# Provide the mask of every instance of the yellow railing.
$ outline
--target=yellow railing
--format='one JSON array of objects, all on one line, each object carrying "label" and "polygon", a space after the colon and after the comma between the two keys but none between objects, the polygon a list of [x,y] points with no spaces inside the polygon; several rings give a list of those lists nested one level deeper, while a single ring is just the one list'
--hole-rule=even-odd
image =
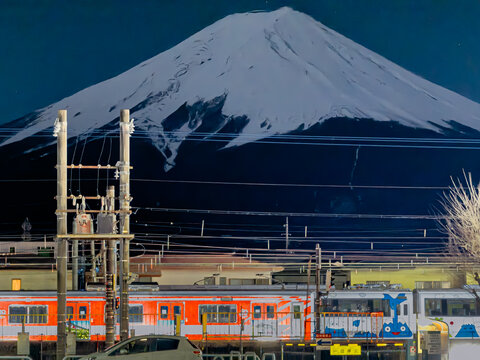
[{"label": "yellow railing", "polygon": [[[315,314],[302,312],[255,312],[242,310],[241,312],[209,312],[190,314],[147,314],[143,313],[129,314],[130,328],[137,335],[153,334],[176,335],[187,336],[194,340],[253,340],[257,339],[268,340],[311,340],[315,338]],[[320,322],[319,326],[321,334],[331,334],[333,338],[361,339],[374,341],[380,337],[383,326],[383,313],[354,313],[322,312],[320,316]],[[0,340],[10,339],[17,336],[19,326],[23,326],[31,336],[42,336],[52,340],[56,336],[57,314],[39,314],[29,313],[0,315]],[[78,339],[102,340],[105,335],[105,314],[67,314],[67,327],[70,332],[76,333]],[[116,332],[119,332],[118,320],[115,316]]]}]

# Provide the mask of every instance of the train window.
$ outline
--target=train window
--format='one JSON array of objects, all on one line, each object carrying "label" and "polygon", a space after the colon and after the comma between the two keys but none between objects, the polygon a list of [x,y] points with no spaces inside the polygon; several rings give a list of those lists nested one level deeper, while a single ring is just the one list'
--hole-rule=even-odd
[{"label": "train window", "polygon": [[235,323],[237,320],[237,305],[224,304],[226,305],[199,305],[199,322],[202,322],[202,315],[206,313],[207,323]]},{"label": "train window", "polygon": [[253,311],[254,309],[253,318],[256,319],[260,319],[261,317],[261,306],[254,306]]},{"label": "train window", "polygon": [[173,312],[175,316],[180,315],[181,315],[181,307],[179,306],[174,306],[173,308]]},{"label": "train window", "polygon": [[79,309],[79,314],[78,316],[79,320],[83,320],[87,319],[87,307],[85,306],[80,306]]},{"label": "train window", "polygon": [[132,323],[143,323],[143,305],[139,305],[135,304],[136,305],[129,305],[129,322]]},{"label": "train window", "polygon": [[161,306],[160,309],[160,318],[163,319],[168,319],[168,306]]},{"label": "train window", "polygon": [[408,315],[408,304],[404,304],[403,315]]},{"label": "train window", "polygon": [[425,311],[427,316],[476,316],[480,313],[477,309],[476,303],[476,299],[425,299]]},{"label": "train window", "polygon": [[28,311],[26,306],[10,306],[9,309],[9,323],[18,323],[20,324],[24,322],[26,323],[28,321],[25,319],[27,315],[27,311]]},{"label": "train window", "polygon": [[275,316],[275,310],[274,306],[270,305],[267,305],[266,308],[267,315],[267,319],[273,319]]},{"label": "train window", "polygon": [[[426,315],[431,316],[444,315],[442,314],[447,311],[445,311],[445,306],[442,306],[442,299],[425,299],[425,309]],[[446,301],[445,304],[446,305]]]},{"label": "train window", "polygon": [[300,319],[301,317],[301,309],[300,305],[293,305],[294,319]]},{"label": "train window", "polygon": [[67,320],[72,320],[73,318],[73,307],[71,306],[67,306]]},{"label": "train window", "polygon": [[43,324],[47,323],[47,305],[30,305],[26,306],[22,305],[10,305],[9,308],[9,323],[18,323],[20,324],[24,322],[27,324]]},{"label": "train window", "polygon": [[218,308],[218,318],[220,323],[232,323],[236,322],[236,306],[234,305],[219,305]]},{"label": "train window", "polygon": [[[129,322],[134,323],[143,323],[143,305],[139,305],[135,304],[136,305],[129,305]],[[116,322],[119,323],[120,321],[120,313],[116,313]]]},{"label": "train window", "polygon": [[476,316],[477,314],[476,307],[476,303],[475,299],[447,299],[447,312],[448,316]]},{"label": "train window", "polygon": [[331,300],[330,304],[327,304],[327,310],[335,312],[382,312],[384,316],[390,316],[390,309],[388,300],[380,299],[335,299]]}]

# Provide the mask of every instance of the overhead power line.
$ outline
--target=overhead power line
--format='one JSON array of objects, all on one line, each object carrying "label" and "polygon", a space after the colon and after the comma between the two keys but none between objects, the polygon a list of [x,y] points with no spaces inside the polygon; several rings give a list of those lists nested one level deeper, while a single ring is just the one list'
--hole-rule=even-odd
[{"label": "overhead power line", "polygon": [[[480,139],[452,138],[412,138],[390,137],[368,137],[313,135],[289,134],[264,134],[248,133],[227,133],[205,132],[191,132],[179,130],[171,131],[167,131],[151,129],[147,130],[141,129],[137,129],[132,138],[148,138],[153,134],[157,134],[177,142],[179,137],[186,141],[217,142],[231,142],[233,139],[239,141],[239,145],[247,143],[268,144],[300,145],[319,146],[375,147],[386,148],[412,148],[435,149],[470,150],[480,150],[480,146],[466,146],[472,144],[480,144]],[[81,135],[92,138],[102,136],[115,137],[114,131],[105,129],[93,129]],[[8,138],[25,129],[23,128],[11,128],[5,127],[0,129],[0,137]],[[36,132],[29,135],[29,137],[51,137],[51,129],[47,128]],[[431,145],[433,144],[447,144],[445,145]],[[32,128],[26,130],[31,132]]]},{"label": "overhead power line", "polygon": [[367,219],[385,219],[428,220],[434,220],[443,219],[444,215],[427,215],[405,214],[360,214],[338,213],[324,213],[290,212],[263,211],[235,210],[203,209],[181,208],[148,207],[147,207],[132,207],[132,209],[165,212],[187,213],[198,214],[232,215],[259,216],[303,217],[334,218],[344,218]]}]

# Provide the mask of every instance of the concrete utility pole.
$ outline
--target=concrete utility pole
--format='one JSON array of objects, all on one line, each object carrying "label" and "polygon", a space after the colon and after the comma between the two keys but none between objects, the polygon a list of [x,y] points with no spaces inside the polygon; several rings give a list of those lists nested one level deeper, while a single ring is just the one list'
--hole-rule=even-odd
[{"label": "concrete utility pole", "polygon": [[[118,167],[119,171],[120,190],[119,197],[120,223],[120,235],[130,234],[130,225],[129,221],[130,203],[131,200],[130,195],[130,113],[128,109],[122,109],[120,119],[120,159]],[[121,290],[120,303],[120,312],[121,316],[120,323],[120,340],[126,340],[129,336],[129,286],[128,282],[129,278],[129,256],[130,240],[127,238],[121,238],[120,242],[121,246],[120,281]]]},{"label": "concrete utility pole", "polygon": [[72,265],[72,290],[76,291],[77,289],[78,291],[78,264],[79,252],[78,241],[72,241],[72,259],[71,257]]},{"label": "concrete utility pole", "polygon": [[285,229],[285,242],[286,240],[285,247],[285,248],[288,253],[289,241],[289,235],[290,237],[289,230],[289,226],[288,217],[286,217],[286,221],[284,225]]},{"label": "concrete utility pole", "polygon": [[321,300],[320,283],[321,258],[321,249],[317,243],[316,245],[316,282],[315,313],[315,333],[318,334],[320,333],[320,304]]},{"label": "concrete utility pole", "polygon": [[[57,194],[56,198],[57,202],[57,235],[67,235],[67,110],[58,110],[58,122],[56,123],[54,136],[57,136]],[[66,352],[66,304],[68,241],[66,238],[61,238],[57,237],[58,250],[57,257],[57,351],[56,349],[57,359],[63,359]]]},{"label": "concrete utility pole", "polygon": [[[120,160],[116,166],[98,164],[94,166],[78,164],[67,165],[67,121],[66,110],[60,110],[55,126],[54,136],[58,136],[57,152],[57,240],[58,244],[57,267],[57,293],[58,315],[57,334],[58,338],[57,347],[57,359],[62,359],[65,355],[67,349],[66,332],[66,306],[68,239],[73,241],[72,251],[78,262],[78,248],[77,241],[82,241],[84,245],[86,240],[90,240],[91,257],[95,260],[95,240],[101,240],[106,254],[104,264],[107,311],[106,332],[107,344],[112,345],[115,339],[115,284],[117,268],[115,250],[117,240],[121,245],[121,270],[120,274],[121,296],[121,339],[127,339],[129,334],[128,323],[129,240],[134,237],[130,234],[129,222],[130,206],[131,199],[129,186],[130,160],[129,136],[133,128],[129,118],[129,110],[121,110],[120,135]],[[115,191],[113,186],[107,189],[107,212],[103,206],[97,217],[97,234],[94,234],[90,213],[98,213],[98,210],[86,210],[85,205],[85,199],[98,200],[98,196],[71,196],[73,200],[82,199],[81,214],[77,210],[67,210],[67,172],[69,168],[73,169],[78,168],[95,170],[104,169],[108,170],[115,169],[119,173],[120,185],[119,210],[115,211]],[[76,212],[79,221],[74,223],[73,233],[69,234],[67,230],[67,212]],[[120,234],[116,230],[116,213],[120,213]],[[74,262],[72,269],[76,279],[78,263]],[[73,288],[77,287],[78,281],[74,279]],[[85,250],[83,244],[82,249],[83,257]]]},{"label": "concrete utility pole", "polygon": [[[112,346],[115,341],[115,277],[116,257],[115,252],[116,244],[116,240],[112,239],[107,240],[106,261],[105,277],[106,303],[106,347]],[[109,186],[107,193],[107,213],[110,214],[115,210],[114,206],[115,196],[115,186]]]}]

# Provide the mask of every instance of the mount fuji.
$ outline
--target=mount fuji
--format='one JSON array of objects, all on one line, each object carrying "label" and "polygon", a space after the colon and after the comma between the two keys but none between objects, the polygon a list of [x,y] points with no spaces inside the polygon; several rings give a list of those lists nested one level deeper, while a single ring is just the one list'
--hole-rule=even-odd
[{"label": "mount fuji", "polygon": [[[68,109],[69,154],[73,154],[72,163],[101,163],[109,160],[113,141],[106,142],[107,135],[117,133],[119,109],[129,109],[135,121],[136,132],[132,138],[132,193],[135,199],[132,205],[141,207],[156,206],[191,209],[231,209],[345,214],[350,213],[428,213],[437,199],[438,193],[392,190],[380,194],[377,189],[307,187],[267,187],[196,184],[174,183],[179,179],[193,179],[202,181],[304,184],[355,184],[448,185],[449,177],[459,174],[463,168],[474,172],[480,170],[472,150],[426,149],[399,147],[374,148],[350,141],[342,146],[302,143],[303,139],[318,139],[324,136],[414,138],[480,138],[480,104],[417,76],[323,25],[307,15],[288,8],[281,8],[275,11],[235,14],[218,21],[170,49],[113,78],[90,87],[5,125],[7,135],[1,145],[0,167],[9,168],[9,178],[54,178],[55,140],[51,135],[58,109]],[[7,217],[14,223],[22,223],[24,216],[53,224],[54,201],[48,201],[27,207],[17,204],[28,203],[39,193],[56,193],[51,183],[38,183],[20,193],[4,188],[11,207]],[[190,220],[196,215],[175,215],[171,213],[156,213],[152,218],[169,221]],[[76,189],[76,180],[69,185],[71,192],[80,191],[80,180]],[[160,184],[140,179],[169,180]],[[76,148],[88,145],[87,152]],[[81,176],[73,171],[68,175]]]},{"label": "mount fuji", "polygon": [[[3,146],[19,141],[52,127],[58,109],[69,109],[69,136],[92,136],[96,130],[110,124],[117,118],[119,109],[128,108],[136,121],[136,126],[165,157],[165,170],[174,166],[180,145],[192,133],[208,129],[206,136],[221,132],[232,119],[244,118],[225,147],[240,145],[277,134],[286,134],[297,129],[307,129],[330,118],[373,119],[379,121],[394,121],[412,127],[441,131],[452,126],[453,121],[475,129],[480,129],[480,105],[421,78],[319,23],[307,15],[285,7],[276,11],[231,15],[202,30],[176,46],[111,79],[90,87],[36,112],[14,125],[20,130],[3,142]],[[214,123],[206,123],[204,114],[211,107],[220,108],[222,119]],[[181,121],[172,121],[168,118],[184,105],[188,113]]]}]

